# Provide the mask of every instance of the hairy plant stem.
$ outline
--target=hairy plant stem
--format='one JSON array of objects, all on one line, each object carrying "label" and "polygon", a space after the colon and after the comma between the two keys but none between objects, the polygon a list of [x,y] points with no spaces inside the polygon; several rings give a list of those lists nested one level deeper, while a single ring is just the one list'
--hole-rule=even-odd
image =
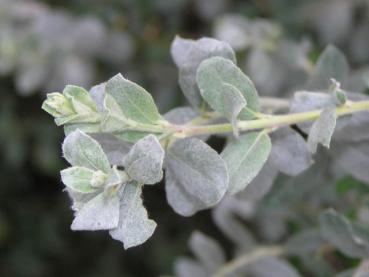
[{"label": "hairy plant stem", "polygon": [[284,253],[284,249],[280,246],[266,246],[262,247],[258,247],[250,253],[245,254],[236,258],[225,264],[216,272],[211,277],[225,277],[239,269],[251,264],[263,258],[268,257],[273,257],[282,255]]},{"label": "hairy plant stem", "polygon": [[[307,112],[295,113],[283,115],[266,115],[266,117],[259,119],[243,121],[239,121],[237,125],[240,131],[245,131],[263,129],[267,128],[272,129],[283,126],[312,121],[320,117],[322,109],[318,110],[314,110]],[[195,126],[190,125],[178,126],[173,127],[177,129],[173,136],[180,138],[209,134],[213,134],[228,133],[233,131],[232,125],[228,122],[223,124],[218,124]],[[362,111],[369,111],[369,101],[360,101],[358,102],[348,102],[343,106],[336,108],[337,117]]]}]

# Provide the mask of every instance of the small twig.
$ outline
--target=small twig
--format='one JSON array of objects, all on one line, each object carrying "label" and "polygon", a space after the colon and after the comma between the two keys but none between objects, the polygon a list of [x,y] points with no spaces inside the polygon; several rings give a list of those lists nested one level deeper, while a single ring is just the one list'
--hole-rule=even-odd
[{"label": "small twig", "polygon": [[252,252],[241,256],[233,260],[232,260],[221,267],[218,271],[214,273],[212,277],[224,277],[231,273],[235,272],[236,270],[251,264],[263,258],[268,257],[273,257],[282,255],[284,253],[284,249],[282,247],[278,246],[267,246],[263,247],[260,247],[256,249]]}]

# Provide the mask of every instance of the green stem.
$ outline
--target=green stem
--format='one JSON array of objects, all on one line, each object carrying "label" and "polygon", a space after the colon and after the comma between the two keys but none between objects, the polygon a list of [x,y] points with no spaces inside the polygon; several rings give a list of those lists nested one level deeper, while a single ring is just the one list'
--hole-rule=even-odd
[{"label": "green stem", "polygon": [[[283,126],[312,121],[319,118],[322,109],[312,111],[282,115],[271,115],[261,119],[245,121],[238,121],[238,127],[240,131],[245,131],[269,128],[277,128]],[[232,125],[228,122],[223,124],[218,124],[198,126],[176,126],[177,131],[174,135],[180,138],[208,134],[228,133],[233,131]],[[362,111],[369,111],[369,101],[361,101],[359,102],[348,102],[343,106],[336,108],[337,117]]]},{"label": "green stem", "polygon": [[224,265],[216,272],[211,276],[214,277],[225,277],[239,269],[251,264],[263,258],[268,257],[273,257],[282,255],[284,253],[284,249],[282,247],[278,246],[266,246],[264,247],[260,247],[251,252],[241,256],[229,262]]}]

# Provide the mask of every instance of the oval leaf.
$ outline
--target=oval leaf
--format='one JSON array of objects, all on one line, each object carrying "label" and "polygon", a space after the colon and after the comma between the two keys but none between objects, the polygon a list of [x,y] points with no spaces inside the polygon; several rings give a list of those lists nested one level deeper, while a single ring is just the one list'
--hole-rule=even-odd
[{"label": "oval leaf", "polygon": [[[225,163],[218,154],[218,153],[202,141],[196,138],[187,138],[182,140],[177,141],[171,146],[167,152],[166,163],[167,174],[166,185],[166,193],[168,202],[176,212],[184,216],[188,216],[200,210],[213,206],[219,202],[224,195],[228,187],[228,175]],[[183,200],[189,200],[184,203],[182,202],[177,202],[178,199]]]},{"label": "oval leaf", "polygon": [[62,147],[64,156],[67,161],[74,166],[79,166],[88,168],[94,170],[100,170],[108,174],[110,170],[110,165],[107,157],[98,142],[88,135],[79,130],[76,130],[69,134],[65,139]]},{"label": "oval leaf", "polygon": [[261,170],[269,155],[271,150],[271,142],[269,136],[262,132],[259,133],[255,132],[251,132],[231,141],[224,149],[221,155],[226,162],[229,173],[229,193],[234,194],[241,191],[246,188],[246,187]]}]

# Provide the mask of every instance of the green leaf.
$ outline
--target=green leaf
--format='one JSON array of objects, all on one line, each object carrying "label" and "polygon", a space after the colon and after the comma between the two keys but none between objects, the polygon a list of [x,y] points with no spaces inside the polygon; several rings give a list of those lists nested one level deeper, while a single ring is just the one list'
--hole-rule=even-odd
[{"label": "green leaf", "polygon": [[323,109],[318,119],[314,122],[310,130],[307,143],[310,152],[315,153],[317,149],[319,143],[329,149],[330,142],[336,125],[337,114],[334,108]]},{"label": "green leaf", "polygon": [[91,193],[96,191],[96,188],[92,187],[91,184],[92,178],[93,180],[94,171],[90,169],[84,167],[74,166],[61,171],[61,177],[62,181],[66,186],[74,191],[82,193]]},{"label": "green leaf", "polygon": [[219,57],[213,57],[202,62],[197,72],[197,82],[202,96],[213,109],[224,115],[233,122],[238,115],[237,111],[240,111],[238,116],[242,119],[249,119],[254,117],[254,113],[258,112],[260,109],[257,91],[251,81],[232,61]]},{"label": "green leaf", "polygon": [[121,241],[123,244],[125,249],[142,244],[149,238],[151,237],[156,227],[156,223],[148,218],[147,212],[143,205],[141,197],[142,190],[142,186],[135,181],[133,181],[124,186],[120,196],[121,201],[120,204],[120,216],[117,228],[109,231],[112,238]]},{"label": "green leaf", "polygon": [[119,216],[119,199],[117,196],[111,197],[106,197],[102,192],[89,201],[78,211],[74,220],[71,227],[72,230],[107,230],[115,228],[118,226]]},{"label": "green leaf", "polygon": [[339,214],[332,209],[330,209],[320,215],[320,219],[321,231],[323,237],[332,244],[340,250],[341,252],[350,257],[356,258],[361,257],[359,258],[369,257],[369,233],[365,233],[361,231],[353,225],[343,216]]},{"label": "green leaf", "polygon": [[329,88],[331,84],[331,79],[334,79],[341,83],[344,88],[347,84],[348,75],[349,71],[349,66],[347,61],[345,57],[338,48],[332,45],[328,45],[318,59],[313,75],[309,81],[308,85],[310,89],[318,89],[325,90]]},{"label": "green leaf", "polygon": [[92,98],[88,91],[81,87],[69,85],[64,88],[63,93],[67,99],[69,99],[73,106],[73,107],[77,114],[88,114],[92,113],[97,112],[97,108],[96,104]]},{"label": "green leaf", "polygon": [[130,151],[126,156],[123,164],[128,175],[133,179],[140,183],[147,184],[154,184],[158,182],[162,179],[163,175],[162,166],[163,166],[164,152],[157,138],[153,135],[148,135],[137,142],[133,146]]},{"label": "green leaf", "polygon": [[189,216],[200,210],[211,207],[218,203],[224,195],[228,187],[228,175],[225,163],[218,154],[218,153],[202,141],[196,138],[184,138],[186,139],[176,141],[167,151],[166,162],[166,194],[168,202],[176,212],[184,216]]},{"label": "green leaf", "polygon": [[118,74],[109,80],[106,85],[105,89],[107,94],[112,96],[119,106],[123,115],[128,119],[138,122],[148,124],[156,124],[162,120],[163,120],[159,113],[151,95],[145,90],[141,87],[134,83],[126,79],[120,74]]},{"label": "green leaf", "polygon": [[199,90],[196,83],[196,73],[199,66],[202,61],[211,57],[220,56],[235,62],[236,60],[235,53],[228,43],[210,38],[203,38],[196,40],[184,39],[178,36],[177,36],[172,43],[171,48],[171,54],[173,59],[179,70],[179,84],[183,93],[191,105],[195,108],[201,107],[203,103]]},{"label": "green leaf", "polygon": [[241,136],[238,139],[234,139],[226,146],[221,155],[226,163],[229,174],[229,193],[234,194],[239,192],[246,188],[246,187],[261,170],[269,155],[271,150],[271,142],[269,136],[263,132],[258,133],[256,132],[252,132]]},{"label": "green leaf", "polygon": [[88,168],[94,170],[94,171],[99,170],[103,171],[105,173],[109,173],[110,169],[110,165],[108,160],[102,148],[96,140],[84,133],[79,130],[76,130],[68,135],[65,139],[62,147],[64,156],[69,163],[74,166],[79,166]]}]

